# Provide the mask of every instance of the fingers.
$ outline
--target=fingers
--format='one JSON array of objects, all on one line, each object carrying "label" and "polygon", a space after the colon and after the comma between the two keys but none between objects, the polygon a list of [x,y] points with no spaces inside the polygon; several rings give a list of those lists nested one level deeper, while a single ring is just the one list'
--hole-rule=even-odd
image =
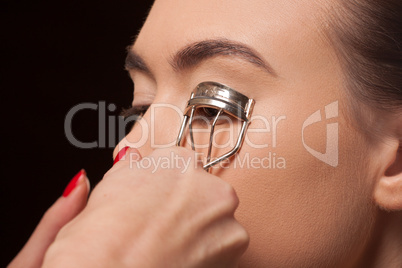
[{"label": "fingers", "polygon": [[63,194],[47,211],[44,215],[28,241],[20,252],[13,260],[8,267],[12,268],[17,267],[31,268],[41,267],[45,253],[50,245],[54,240],[57,234],[62,227],[82,211],[86,204],[89,191],[90,188],[88,179],[84,170],[81,170],[70,182],[67,186]]},{"label": "fingers", "polygon": [[[249,237],[246,230],[235,219],[234,214],[239,204],[239,200],[233,187],[227,182],[203,170],[201,160],[195,152],[182,147],[173,147],[162,149],[155,149],[148,155],[142,158],[136,149],[126,149],[119,159],[94,191],[86,209],[93,209],[97,207],[110,207],[118,203],[118,209],[108,209],[113,213],[108,218],[114,219],[108,228],[102,228],[110,230],[114,228],[112,224],[124,224],[128,223],[129,227],[119,227],[118,230],[131,230],[119,239],[121,246],[126,238],[131,236],[130,242],[125,244],[124,252],[137,252],[140,248],[147,261],[152,260],[155,267],[159,267],[162,262],[168,260],[174,263],[187,264],[181,266],[190,267],[236,267],[241,256],[247,248],[249,241]],[[135,263],[141,260],[135,253],[125,258],[129,262]],[[130,211],[119,215],[118,211]]]},{"label": "fingers", "polygon": [[130,162],[133,161],[139,161],[143,158],[142,157],[138,149],[127,147],[129,146],[126,146],[118,152],[114,161],[113,165],[117,164],[119,161],[130,160]]},{"label": "fingers", "polygon": [[128,149],[129,149],[131,148],[127,146],[125,147],[124,147],[119,151],[114,160],[113,165],[114,165],[122,159],[124,158],[126,153]]},{"label": "fingers", "polygon": [[118,152],[114,161],[114,166],[110,171],[116,170],[116,166],[121,167],[128,164],[131,168],[135,168],[149,171],[152,173],[156,173],[165,170],[175,170],[182,174],[195,169],[202,169],[203,165],[200,155],[193,151],[182,147],[173,147],[165,149],[155,149],[149,156],[142,157],[139,151],[134,148],[125,147]]}]

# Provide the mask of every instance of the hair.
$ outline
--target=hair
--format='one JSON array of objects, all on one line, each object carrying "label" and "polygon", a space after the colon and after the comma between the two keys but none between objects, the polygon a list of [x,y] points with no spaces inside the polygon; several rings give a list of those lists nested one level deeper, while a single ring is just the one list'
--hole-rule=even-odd
[{"label": "hair", "polygon": [[[402,114],[402,0],[338,0],[330,21],[330,37],[343,68],[345,77],[345,86],[348,95],[352,97],[351,108],[360,125],[363,118],[367,119],[367,114],[374,111],[387,115]],[[372,126],[366,124],[365,131],[373,132]],[[376,120],[371,117],[371,121]]]}]

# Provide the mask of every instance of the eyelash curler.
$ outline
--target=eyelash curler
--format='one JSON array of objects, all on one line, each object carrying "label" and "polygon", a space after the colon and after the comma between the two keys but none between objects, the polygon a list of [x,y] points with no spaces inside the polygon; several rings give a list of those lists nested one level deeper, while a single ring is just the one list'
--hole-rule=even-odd
[{"label": "eyelash curler", "polygon": [[[255,101],[227,86],[216,82],[202,82],[192,91],[190,98],[184,111],[184,116],[177,140],[176,145],[180,147],[187,125],[189,130],[191,146],[195,152],[193,129],[193,123],[197,109],[203,109],[207,114],[212,114],[212,111],[217,112],[212,121],[206,162],[203,167],[207,172],[213,166],[237,153],[240,149],[244,141],[246,131],[249,125],[255,102]],[[211,156],[214,130],[219,118],[222,114],[227,114],[242,122],[240,132],[235,145],[231,150],[215,159],[211,160]]]}]

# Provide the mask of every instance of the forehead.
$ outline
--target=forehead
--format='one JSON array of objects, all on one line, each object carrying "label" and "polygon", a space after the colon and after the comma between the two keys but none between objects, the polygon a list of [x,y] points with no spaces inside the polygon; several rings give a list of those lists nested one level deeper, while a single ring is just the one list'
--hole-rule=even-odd
[{"label": "forehead", "polygon": [[219,37],[224,36],[240,41],[251,42],[260,40],[269,41],[276,35],[286,32],[288,37],[295,35],[308,34],[322,27],[325,22],[326,13],[329,3],[323,0],[311,1],[300,0],[294,1],[262,0],[184,0],[156,0],[141,34],[146,38],[154,41],[171,39],[176,40],[194,39],[207,37]]},{"label": "forehead", "polygon": [[281,63],[287,56],[290,60],[304,62],[304,58],[299,56],[307,53],[310,57],[321,57],[328,49],[328,45],[322,33],[326,23],[329,1],[324,0],[310,1],[305,0],[291,1],[265,0],[170,0],[156,0],[154,5],[133,48],[143,55],[151,63],[155,53],[166,58],[187,44],[207,39],[224,38],[249,45],[268,58],[273,65],[277,62],[276,68],[282,68]]}]

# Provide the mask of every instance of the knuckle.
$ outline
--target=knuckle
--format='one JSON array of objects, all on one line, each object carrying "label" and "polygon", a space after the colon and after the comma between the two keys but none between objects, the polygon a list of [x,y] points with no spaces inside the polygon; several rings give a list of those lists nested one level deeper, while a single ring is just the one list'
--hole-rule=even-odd
[{"label": "knuckle", "polygon": [[213,247],[212,253],[211,255],[219,256],[220,258],[229,257],[232,262],[236,263],[248,248],[250,239],[248,233],[243,226],[239,223],[232,217],[231,217],[227,223],[223,226],[224,230],[222,232],[216,247]]},{"label": "knuckle", "polygon": [[[149,156],[147,160],[151,159],[151,161],[158,169],[154,171],[160,172],[160,169],[167,169],[176,172],[182,173],[186,173],[194,171],[197,167],[197,156],[195,152],[191,150],[181,147],[171,147],[169,148],[159,149],[155,149]],[[168,168],[160,168],[162,163]]]},{"label": "knuckle", "polygon": [[224,181],[224,185],[222,194],[225,198],[226,201],[227,199],[227,203],[230,209],[234,211],[235,210],[236,210],[239,204],[239,199],[235,190],[229,183],[225,182]]},{"label": "knuckle", "polygon": [[239,200],[237,195],[234,189],[231,185],[226,182],[222,181],[220,181],[220,183],[211,184],[214,185],[215,190],[210,192],[213,193],[213,196],[211,200],[212,200],[214,210],[218,211],[218,214],[222,216],[233,216],[239,204]]},{"label": "knuckle", "polygon": [[239,223],[236,220],[236,224],[239,225],[235,229],[233,233],[233,246],[238,252],[240,254],[244,253],[248,247],[250,239],[250,237],[248,233],[244,227]]}]

